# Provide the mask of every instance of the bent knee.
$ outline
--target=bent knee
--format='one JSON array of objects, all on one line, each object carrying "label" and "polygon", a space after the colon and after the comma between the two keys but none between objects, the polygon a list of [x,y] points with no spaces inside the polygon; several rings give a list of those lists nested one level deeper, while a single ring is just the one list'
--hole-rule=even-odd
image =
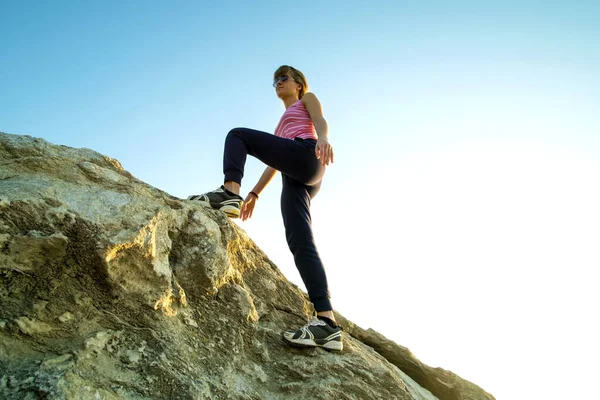
[{"label": "bent knee", "polygon": [[244,132],[247,129],[242,127],[241,127],[237,127],[232,129],[228,132],[228,136],[234,135],[239,136],[241,136]]}]

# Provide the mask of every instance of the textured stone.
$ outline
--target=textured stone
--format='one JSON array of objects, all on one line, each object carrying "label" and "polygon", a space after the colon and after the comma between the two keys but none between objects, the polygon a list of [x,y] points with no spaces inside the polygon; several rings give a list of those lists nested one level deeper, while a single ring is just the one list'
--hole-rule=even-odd
[{"label": "textured stone", "polygon": [[58,316],[59,321],[65,323],[72,320],[75,317],[70,312],[66,312],[59,317]]},{"label": "textured stone", "polygon": [[193,202],[177,199],[134,178],[117,161],[90,150],[53,145],[41,139],[0,133],[0,360],[0,398],[152,399],[157,398],[198,399],[413,399],[488,400],[494,398],[476,386],[447,371],[420,364],[409,351],[373,331],[362,329],[339,315],[335,315],[344,328],[344,351],[334,354],[322,349],[297,349],[288,346],[280,337],[283,330],[303,324],[313,311],[305,293],[291,283],[241,229],[222,213]]},{"label": "textured stone", "polygon": [[43,322],[33,319],[26,317],[20,317],[15,320],[16,325],[18,326],[21,332],[27,335],[31,335],[42,334],[50,332],[53,328],[52,326]]}]

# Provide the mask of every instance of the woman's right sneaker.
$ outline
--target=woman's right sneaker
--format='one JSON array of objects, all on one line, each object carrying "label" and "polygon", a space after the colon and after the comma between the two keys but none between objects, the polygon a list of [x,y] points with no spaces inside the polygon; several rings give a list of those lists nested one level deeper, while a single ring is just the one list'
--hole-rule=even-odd
[{"label": "woman's right sneaker", "polygon": [[325,322],[315,317],[310,320],[306,325],[296,330],[291,330],[283,332],[283,338],[292,345],[300,347],[321,347],[330,350],[339,351],[343,350],[342,334],[342,330],[340,326],[334,328],[330,326]]},{"label": "woman's right sneaker", "polygon": [[204,202],[210,204],[211,207],[224,212],[231,218],[239,218],[243,199],[241,196],[228,193],[223,186],[213,191],[198,195],[192,195],[188,197],[188,200],[192,200]]}]

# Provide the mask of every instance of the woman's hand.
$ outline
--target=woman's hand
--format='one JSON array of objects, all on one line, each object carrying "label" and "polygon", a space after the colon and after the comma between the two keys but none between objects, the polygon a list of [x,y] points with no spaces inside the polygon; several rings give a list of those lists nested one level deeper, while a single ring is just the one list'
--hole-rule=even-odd
[{"label": "woman's hand", "polygon": [[327,139],[323,138],[318,138],[317,143],[315,149],[317,159],[321,159],[320,160],[323,166],[329,165],[329,163],[334,163],[334,157],[333,150]]},{"label": "woman's hand", "polygon": [[244,221],[252,216],[253,211],[256,204],[256,200],[257,200],[256,196],[251,193],[249,193],[243,203],[240,216],[242,221]]}]

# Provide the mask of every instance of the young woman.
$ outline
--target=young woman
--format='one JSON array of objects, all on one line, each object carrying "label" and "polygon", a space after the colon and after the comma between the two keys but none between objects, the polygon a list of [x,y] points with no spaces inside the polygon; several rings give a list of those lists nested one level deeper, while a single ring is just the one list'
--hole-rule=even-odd
[{"label": "young woman", "polygon": [[[222,210],[230,217],[245,220],[251,217],[260,194],[279,170],[282,174],[283,184],[281,199],[281,208],[288,244],[317,315],[301,328],[283,333],[283,338],[292,344],[301,346],[322,347],[332,350],[342,350],[341,329],[336,323],[332,309],[325,271],[315,245],[311,226],[310,203],[318,192],[327,166],[334,161],[333,150],[328,140],[328,127],[322,113],[320,102],[314,94],[309,92],[305,76],[298,70],[285,64],[275,71],[273,84],[277,95],[283,102],[286,109],[275,130],[275,135],[246,128],[235,128],[228,133],[225,143],[223,170],[225,177],[223,186],[212,192],[191,196],[187,199],[207,202],[214,208]],[[239,194],[247,155],[253,156],[265,163],[267,167],[258,182],[244,200]]]}]

